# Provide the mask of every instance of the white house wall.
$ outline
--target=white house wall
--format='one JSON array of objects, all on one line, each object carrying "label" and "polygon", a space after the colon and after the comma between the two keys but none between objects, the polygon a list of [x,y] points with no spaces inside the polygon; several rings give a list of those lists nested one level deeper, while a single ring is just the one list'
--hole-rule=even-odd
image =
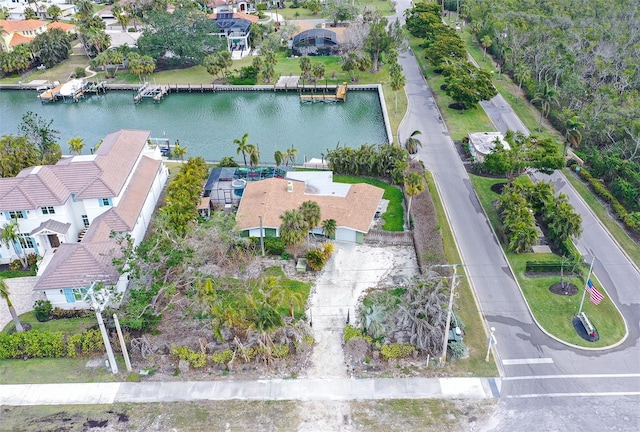
[{"label": "white house wall", "polygon": [[168,177],[168,169],[162,164],[160,166],[148,195],[146,199],[141,212],[131,233],[134,241],[134,246],[139,245],[145,234],[156,206]]},{"label": "white house wall", "polygon": [[335,239],[338,241],[342,241],[355,243],[356,241],[356,233],[354,230],[347,228],[342,227],[338,227],[336,230],[336,234]]}]

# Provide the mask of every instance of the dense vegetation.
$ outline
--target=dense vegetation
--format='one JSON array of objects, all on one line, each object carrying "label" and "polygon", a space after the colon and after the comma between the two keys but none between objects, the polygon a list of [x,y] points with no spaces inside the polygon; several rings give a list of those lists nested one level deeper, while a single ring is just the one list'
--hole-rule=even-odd
[{"label": "dense vegetation", "polygon": [[463,10],[477,39],[492,53],[504,71],[509,72],[558,130],[564,132],[568,142],[578,150],[592,170],[592,174],[602,179],[615,197],[632,213],[640,210],[640,127],[640,29],[638,25],[638,2],[633,0],[608,1],[604,0],[566,0],[551,2],[524,0],[464,0]]}]

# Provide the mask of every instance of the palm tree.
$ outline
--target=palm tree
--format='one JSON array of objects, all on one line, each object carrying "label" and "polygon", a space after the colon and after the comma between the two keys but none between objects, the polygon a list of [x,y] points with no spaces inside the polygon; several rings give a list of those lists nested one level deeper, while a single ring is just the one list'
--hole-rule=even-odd
[{"label": "palm tree", "polygon": [[248,146],[250,145],[248,142],[248,138],[249,134],[245,133],[242,137],[241,139],[234,139],[233,143],[237,145],[237,154],[242,154],[244,162],[244,165],[247,166],[247,160],[246,156],[248,152]]},{"label": "palm tree", "polygon": [[312,67],[310,57],[306,56],[304,56],[300,58],[299,63],[300,68],[302,73],[303,73],[304,79],[309,80]]},{"label": "palm tree", "polygon": [[187,151],[185,147],[180,146],[179,142],[176,142],[176,144],[172,151],[172,153],[175,157],[181,159],[179,160],[184,160],[184,156],[186,155]]},{"label": "palm tree", "polygon": [[307,227],[307,231],[313,231],[317,227],[321,220],[321,210],[319,205],[314,201],[309,200],[302,203],[300,206],[299,210],[302,215]]},{"label": "palm tree", "polygon": [[394,92],[395,104],[395,112],[398,113],[398,105],[397,92],[401,89],[406,85],[406,79],[401,66],[397,62],[390,65],[389,69],[390,77],[390,86]]},{"label": "palm tree", "polygon": [[530,250],[537,240],[537,233],[534,225],[529,224],[524,221],[521,221],[513,227],[509,242],[509,249],[516,253],[521,253]]},{"label": "palm tree", "polygon": [[321,225],[322,227],[323,233],[329,238],[334,240],[335,236],[337,229],[337,223],[335,219],[325,219],[327,220],[323,220]]},{"label": "palm tree", "polygon": [[21,323],[9,296],[9,291],[4,279],[5,278],[0,278],[0,295],[7,303],[8,308],[13,321],[14,321],[16,332],[23,332],[24,329]]},{"label": "palm tree", "polygon": [[481,38],[480,42],[484,52],[484,57],[486,58],[487,53],[487,49],[492,46],[493,42],[490,36],[488,35],[486,35]]},{"label": "palm tree", "polygon": [[532,103],[540,105],[540,116],[538,128],[538,132],[542,131],[541,130],[541,125],[543,117],[548,117],[552,106],[558,104],[557,92],[554,88],[550,87],[546,81],[543,87],[537,92],[535,96],[532,100]]},{"label": "palm tree", "polygon": [[419,195],[421,193],[425,190],[425,181],[424,176],[417,172],[409,172],[405,177],[404,182],[405,194],[409,197],[407,208],[407,216],[409,219],[410,215],[411,205],[413,196]]},{"label": "palm tree", "polygon": [[[567,142],[574,148],[578,148],[582,140],[582,136],[579,130],[585,126],[584,122],[580,122],[578,116],[574,116],[569,119],[565,121],[565,135]],[[564,150],[564,154],[566,154],[567,147],[565,143]]]},{"label": "palm tree", "polygon": [[298,149],[294,148],[292,144],[292,146],[290,149],[287,149],[284,155],[285,157],[285,164],[287,167],[290,161],[292,166],[295,164],[296,155],[298,151]]},{"label": "palm tree", "polygon": [[72,153],[76,155],[80,154],[82,151],[84,146],[84,142],[82,138],[80,137],[74,137],[76,138],[72,138],[68,141],[69,151]]},{"label": "palm tree", "polygon": [[20,241],[19,226],[17,219],[8,224],[5,224],[2,230],[0,238],[0,242],[6,245],[8,248],[13,247],[14,250],[25,270],[28,266],[26,257],[23,250],[20,246],[19,239]]},{"label": "palm tree", "polygon": [[296,210],[288,210],[280,216],[282,223],[280,227],[280,236],[283,242],[287,245],[293,245],[303,242],[308,233],[307,226],[302,213]]},{"label": "palm tree", "polygon": [[421,135],[421,131],[417,130],[414,130],[409,137],[405,142],[405,147],[409,154],[416,154],[418,150],[419,147],[422,147],[422,144],[420,140],[416,138],[416,136]]},{"label": "palm tree", "polygon": [[247,152],[249,156],[250,167],[256,167],[259,163],[260,159],[260,151],[258,146],[257,145],[249,144],[247,147]]},{"label": "palm tree", "polygon": [[522,88],[522,83],[525,81],[529,80],[531,76],[531,72],[529,68],[523,63],[520,63],[516,65],[514,73],[514,77],[518,84],[520,91]]},{"label": "palm tree", "polygon": [[282,163],[284,159],[284,155],[281,150],[276,150],[274,154],[274,159],[277,167],[279,167]]}]

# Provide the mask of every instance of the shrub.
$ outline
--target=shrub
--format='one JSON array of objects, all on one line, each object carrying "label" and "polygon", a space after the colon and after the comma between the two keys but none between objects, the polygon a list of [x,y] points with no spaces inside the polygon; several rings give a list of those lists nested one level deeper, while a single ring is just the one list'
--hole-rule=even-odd
[{"label": "shrub", "polygon": [[460,341],[452,341],[450,342],[449,342],[448,346],[451,351],[451,353],[454,358],[459,359],[465,357],[467,353],[467,349],[466,345],[462,342]]},{"label": "shrub", "polygon": [[37,254],[32,253],[27,255],[27,264],[29,268],[34,268],[36,265],[38,261],[39,257]]},{"label": "shrub", "polygon": [[285,247],[284,243],[281,238],[264,238],[265,253],[269,255],[280,256],[285,252]]},{"label": "shrub", "polygon": [[207,357],[205,353],[192,350],[186,346],[173,346],[171,349],[171,353],[179,358],[179,359],[188,361],[194,368],[201,368],[205,366],[207,361]]},{"label": "shrub", "polygon": [[52,306],[50,301],[41,300],[37,300],[34,305],[34,310],[36,319],[40,322],[45,322],[50,320],[51,316]]},{"label": "shrub", "polygon": [[232,360],[233,356],[233,351],[230,349],[226,349],[224,350],[216,351],[211,355],[211,359],[214,363],[219,364],[226,364],[230,362]]},{"label": "shrub", "polygon": [[90,311],[82,309],[69,309],[69,310],[58,308],[57,307],[52,309],[50,313],[51,319],[57,319],[78,318],[82,318],[90,316]]},{"label": "shrub", "polygon": [[383,345],[381,349],[381,354],[385,360],[386,360],[410,357],[415,350],[415,346],[408,344],[399,344],[395,343],[393,344]]},{"label": "shrub", "polygon": [[81,78],[86,76],[86,72],[84,68],[79,66],[75,68],[74,74],[76,78]]},{"label": "shrub", "polygon": [[21,270],[23,267],[21,262],[19,262],[21,261],[17,259],[15,260],[10,261],[9,265],[9,269],[13,271]]},{"label": "shrub", "polygon": [[333,243],[329,242],[324,242],[322,245],[322,250],[325,257],[325,261],[329,259],[332,255],[335,249],[335,247]]},{"label": "shrub", "polygon": [[36,331],[14,333],[9,335],[5,334],[0,334],[0,358],[5,359],[32,358],[52,358],[63,357],[67,354],[63,338],[62,332],[49,333]]},{"label": "shrub", "polygon": [[363,331],[349,324],[348,323],[345,327],[343,335],[344,343],[346,343],[350,340],[356,338],[365,340],[368,344],[372,342],[372,337],[364,335]]},{"label": "shrub", "polygon": [[309,266],[312,270],[317,271],[322,270],[326,262],[326,257],[322,250],[318,249],[313,249],[308,251],[305,255],[305,257]]},{"label": "shrub", "polygon": [[96,329],[94,330],[89,330],[85,331],[82,335],[82,340],[81,344],[82,354],[85,355],[91,354],[102,351],[104,348],[104,344],[100,330]]},{"label": "shrub", "polygon": [[289,353],[289,349],[290,349],[288,344],[275,344],[271,349],[271,355],[275,358],[285,358],[287,357]]}]

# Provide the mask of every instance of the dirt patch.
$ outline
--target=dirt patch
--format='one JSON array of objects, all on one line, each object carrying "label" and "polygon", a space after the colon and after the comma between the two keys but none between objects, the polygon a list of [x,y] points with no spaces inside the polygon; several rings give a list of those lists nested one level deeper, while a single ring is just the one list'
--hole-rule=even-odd
[{"label": "dirt patch", "polygon": [[549,286],[549,291],[557,295],[568,296],[572,296],[578,294],[578,289],[575,285],[566,283],[564,284],[560,283],[556,283]]}]

